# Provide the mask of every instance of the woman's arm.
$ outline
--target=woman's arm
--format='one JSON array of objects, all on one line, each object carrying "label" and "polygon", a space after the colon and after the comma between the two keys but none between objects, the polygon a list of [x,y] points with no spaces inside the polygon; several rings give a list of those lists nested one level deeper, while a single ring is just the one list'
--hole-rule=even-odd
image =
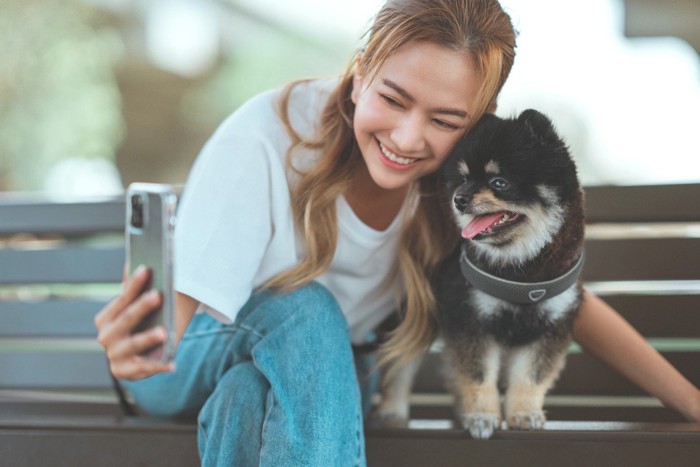
[{"label": "woman's arm", "polygon": [[669,362],[647,343],[641,335],[613,309],[599,298],[585,290],[583,303],[574,325],[574,338],[585,350],[604,361],[646,391],[659,399],[667,406],[678,411],[690,421],[700,422],[700,391],[673,367]]}]

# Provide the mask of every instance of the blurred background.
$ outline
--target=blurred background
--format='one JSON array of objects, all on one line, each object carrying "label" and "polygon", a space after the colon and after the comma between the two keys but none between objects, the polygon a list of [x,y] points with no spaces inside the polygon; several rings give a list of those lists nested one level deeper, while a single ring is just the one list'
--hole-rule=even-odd
[{"label": "blurred background", "polygon": [[[228,114],[252,95],[296,78],[336,76],[342,73],[352,52],[362,45],[362,36],[383,1],[377,0],[0,0],[0,191],[19,191],[59,197],[118,195],[132,181],[184,183],[191,164],[208,136]],[[510,116],[532,106],[550,115],[570,145],[585,184],[643,184],[700,182],[700,55],[700,0],[609,0],[501,0],[519,32],[516,63],[499,102],[498,115]]]}]

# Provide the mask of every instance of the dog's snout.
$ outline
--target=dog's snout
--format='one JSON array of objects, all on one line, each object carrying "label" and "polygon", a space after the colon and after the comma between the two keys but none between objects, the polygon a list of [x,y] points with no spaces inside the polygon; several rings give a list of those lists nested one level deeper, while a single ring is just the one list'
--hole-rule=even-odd
[{"label": "dog's snout", "polygon": [[466,194],[462,193],[457,193],[454,197],[454,204],[457,209],[461,212],[465,211],[467,208],[469,204],[469,198]]}]

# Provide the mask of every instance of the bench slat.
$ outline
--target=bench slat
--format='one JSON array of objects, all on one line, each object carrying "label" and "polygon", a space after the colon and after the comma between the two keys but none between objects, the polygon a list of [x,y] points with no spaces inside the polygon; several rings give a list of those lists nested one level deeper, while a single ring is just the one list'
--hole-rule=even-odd
[{"label": "bench slat", "polygon": [[50,389],[110,389],[112,385],[108,370],[106,358],[103,352],[65,352],[19,353],[0,353],[0,388],[7,389],[39,388]]},{"label": "bench slat", "polygon": [[83,234],[124,231],[125,225],[125,202],[121,199],[104,200],[93,202],[56,203],[41,201],[20,201],[0,197],[0,235],[4,236],[22,233],[45,234]]},{"label": "bench slat", "polygon": [[[700,210],[687,209],[690,203],[700,199],[700,184],[682,184],[678,185],[608,186],[586,186],[586,213],[588,222],[700,222]],[[0,235],[25,232],[63,233],[85,233],[123,230],[125,202],[122,198],[91,202],[57,203],[42,201],[30,201],[0,196]]]},{"label": "bench slat", "polygon": [[[90,337],[95,335],[95,328],[92,322],[95,313],[108,302],[104,300],[65,300],[41,302],[8,302],[0,303],[0,337],[34,337],[41,336],[64,337]],[[614,308],[641,333],[647,337],[697,337],[700,333],[698,326],[689,326],[688,324],[700,321],[699,296],[632,296],[605,297],[605,301]]]},{"label": "bench slat", "polygon": [[[107,389],[111,387],[105,357],[102,352],[64,352],[16,353],[0,353],[0,387],[7,389],[34,388],[61,389]],[[566,367],[551,394],[556,395],[608,395],[617,396],[644,395],[643,391],[628,381],[615,371],[587,354],[571,354],[568,359]],[[431,354],[422,367],[415,385],[415,391],[419,393],[447,393],[443,380],[441,364],[437,355]],[[700,377],[697,373],[698,352],[668,352],[664,356],[696,385],[700,385]]]},{"label": "bench slat", "polygon": [[[700,455],[700,436],[698,425],[570,422],[549,423],[544,431],[500,431],[488,442],[468,439],[463,430],[451,429],[367,430],[367,455],[372,465],[382,466],[423,467],[430,465],[450,466],[533,465],[540,467],[618,466],[631,465],[638,467],[666,465],[692,465]],[[166,466],[171,467],[196,465],[196,425],[180,426],[159,424],[152,421],[92,417],[88,418],[73,417],[65,421],[27,418],[0,424],[0,452],[8,454],[3,460],[10,465],[46,465],[59,458],[66,465],[84,465],[88,458],[90,466],[103,467],[130,465]]]},{"label": "bench slat", "polygon": [[613,295],[601,297],[615,309],[643,335],[647,337],[682,337],[697,338],[700,334],[700,293],[689,295]]},{"label": "bench slat", "polygon": [[35,250],[11,249],[0,250],[0,284],[38,284],[61,283],[108,283],[121,282],[125,260],[124,246],[94,248],[88,247],[69,246],[61,249],[39,249]]},{"label": "bench slat", "polygon": [[[588,354],[583,353],[570,355],[559,381],[552,390],[551,394],[582,394],[599,395],[645,395],[644,391],[607,365]],[[700,375],[697,371],[697,362],[700,354],[696,352],[667,352],[663,353],[664,357],[696,386],[700,386]]]},{"label": "bench slat", "polygon": [[[575,353],[568,356],[566,366],[550,394],[557,395],[597,395],[616,396],[645,395],[644,392],[613,369],[588,354],[582,353]],[[439,354],[431,353],[426,356],[415,382],[414,390],[419,393],[446,393],[447,389],[444,383],[443,368]],[[696,386],[700,385],[700,375],[697,371],[697,362],[699,353],[690,351],[664,352],[665,357]]]},{"label": "bench slat", "polygon": [[582,275],[585,281],[648,280],[691,280],[700,278],[700,238],[655,238],[651,239],[593,240],[586,241],[586,262]]},{"label": "bench slat", "polygon": [[73,416],[62,419],[51,417],[30,418],[26,417],[16,423],[0,421],[0,449],[2,466],[45,466],[49,465],[107,467],[136,466],[161,467],[189,467],[199,465],[196,424],[133,423],[130,419],[115,417],[87,417]]},{"label": "bench slat", "polygon": [[601,222],[642,222],[700,222],[700,209],[696,208],[700,195],[700,184],[681,184],[677,185],[612,186],[593,186],[585,188],[586,215],[588,223]]},{"label": "bench slat", "polygon": [[13,301],[0,302],[0,337],[37,337],[41,336],[62,337],[93,337],[97,334],[93,323],[94,315],[109,301],[105,299],[87,299],[75,299],[53,300],[33,302]]},{"label": "bench slat", "polygon": [[[587,260],[583,274],[586,281],[613,280],[689,280],[698,278],[698,265],[700,261],[700,239],[694,238],[668,239],[591,240],[587,242]],[[99,248],[70,246],[57,249],[6,249],[0,250],[0,283],[73,283],[120,282],[125,255],[121,246]]]},{"label": "bench slat", "polygon": [[[552,467],[629,466],[641,467],[694,465],[700,455],[700,434],[696,430],[698,425],[595,423],[560,422],[548,424],[545,430],[526,431],[500,430],[487,442],[469,439],[463,430],[368,430],[366,434],[366,452],[373,465],[386,466],[419,467],[438,465],[442,467],[523,466]],[[685,432],[674,432],[674,426],[680,427]]]},{"label": "bench slat", "polygon": [[[544,409],[548,421],[579,421],[586,420],[590,421],[627,422],[647,422],[682,423],[687,421],[679,413],[664,407],[654,407],[635,405],[612,405],[602,404],[595,400],[588,401],[584,404],[578,403],[569,405],[565,404],[549,404],[549,399],[545,399]],[[421,405],[415,402],[410,405],[410,419],[449,420],[458,421],[452,399],[448,399],[442,405]]]},{"label": "bench slat", "polygon": [[[9,301],[0,302],[0,337],[38,337],[42,336],[63,337],[91,337],[95,335],[93,320],[94,314],[107,303],[109,299],[84,298],[86,299],[51,299],[37,302]],[[603,297],[605,301],[613,307],[641,333],[647,337],[684,337],[691,338],[700,336],[700,324],[689,325],[693,323],[700,323],[700,294],[684,295],[630,295],[612,295]]]}]

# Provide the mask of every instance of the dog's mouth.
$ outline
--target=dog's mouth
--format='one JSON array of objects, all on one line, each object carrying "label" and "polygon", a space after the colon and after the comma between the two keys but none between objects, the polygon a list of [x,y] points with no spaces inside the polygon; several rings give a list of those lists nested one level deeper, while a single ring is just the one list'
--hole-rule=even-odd
[{"label": "dog's mouth", "polygon": [[518,213],[506,211],[499,212],[476,216],[468,225],[463,228],[462,233],[462,237],[468,239],[473,239],[478,240],[496,234],[504,229],[509,228],[523,221],[525,216]]}]

